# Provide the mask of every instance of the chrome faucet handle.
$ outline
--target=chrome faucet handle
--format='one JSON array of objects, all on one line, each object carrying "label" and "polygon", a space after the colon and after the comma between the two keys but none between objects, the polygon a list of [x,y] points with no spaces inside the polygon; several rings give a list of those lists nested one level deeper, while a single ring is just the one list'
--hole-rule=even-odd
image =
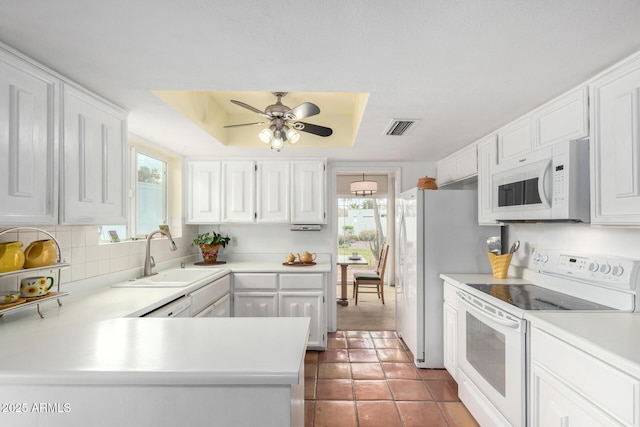
[{"label": "chrome faucet handle", "polygon": [[152,268],[156,266],[155,261],[153,256],[150,256],[150,265]]}]

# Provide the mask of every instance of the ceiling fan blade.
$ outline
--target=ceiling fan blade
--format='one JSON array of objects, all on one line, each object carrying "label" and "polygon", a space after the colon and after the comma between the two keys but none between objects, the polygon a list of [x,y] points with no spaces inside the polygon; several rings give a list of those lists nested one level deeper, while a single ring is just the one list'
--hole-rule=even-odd
[{"label": "ceiling fan blade", "polygon": [[320,110],[318,106],[314,104],[309,102],[305,102],[285,112],[284,115],[287,120],[297,120],[319,114]]},{"label": "ceiling fan blade", "polygon": [[261,125],[267,123],[265,122],[255,122],[251,123],[237,124],[224,126],[224,128],[229,128],[246,126],[255,125]]},{"label": "ceiling fan blade", "polygon": [[333,132],[331,128],[326,127],[308,123],[300,122],[296,122],[293,127],[297,130],[313,134],[324,137],[330,136]]},{"label": "ceiling fan blade", "polygon": [[230,100],[232,103],[247,109],[267,118],[272,118],[264,112],[258,109],[240,101],[234,100]]}]

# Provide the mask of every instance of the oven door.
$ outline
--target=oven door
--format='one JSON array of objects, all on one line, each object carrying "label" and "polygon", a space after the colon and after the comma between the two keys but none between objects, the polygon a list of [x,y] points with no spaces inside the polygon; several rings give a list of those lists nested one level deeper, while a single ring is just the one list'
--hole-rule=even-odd
[{"label": "oven door", "polygon": [[[525,425],[525,393],[526,387],[525,356],[525,340],[526,328],[525,321],[509,314],[490,304],[462,291],[458,291],[458,326],[459,368],[473,385],[474,390],[467,394],[471,400],[479,394],[478,399],[468,406],[486,409],[490,412],[475,418],[488,419],[504,418],[512,425],[518,427]],[[495,415],[494,408],[502,417]],[[491,406],[486,405],[487,400]]]}]

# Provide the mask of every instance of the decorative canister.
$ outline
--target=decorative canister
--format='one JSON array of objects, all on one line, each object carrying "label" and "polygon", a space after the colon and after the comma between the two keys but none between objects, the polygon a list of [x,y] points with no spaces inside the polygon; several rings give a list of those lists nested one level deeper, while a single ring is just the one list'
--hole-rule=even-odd
[{"label": "decorative canister", "polygon": [[436,179],[431,177],[426,177],[422,178],[418,179],[417,187],[420,189],[433,190],[437,190],[438,188],[437,184],[436,183]]}]

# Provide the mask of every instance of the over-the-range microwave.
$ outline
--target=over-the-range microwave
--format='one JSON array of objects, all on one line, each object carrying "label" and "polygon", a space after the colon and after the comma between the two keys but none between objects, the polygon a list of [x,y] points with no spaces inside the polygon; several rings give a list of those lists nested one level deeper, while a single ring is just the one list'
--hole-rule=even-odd
[{"label": "over-the-range microwave", "polygon": [[519,158],[503,162],[495,167],[491,175],[491,215],[494,219],[502,221],[565,221],[590,222],[589,169],[589,144],[587,140],[562,141],[561,142],[532,152]]}]

